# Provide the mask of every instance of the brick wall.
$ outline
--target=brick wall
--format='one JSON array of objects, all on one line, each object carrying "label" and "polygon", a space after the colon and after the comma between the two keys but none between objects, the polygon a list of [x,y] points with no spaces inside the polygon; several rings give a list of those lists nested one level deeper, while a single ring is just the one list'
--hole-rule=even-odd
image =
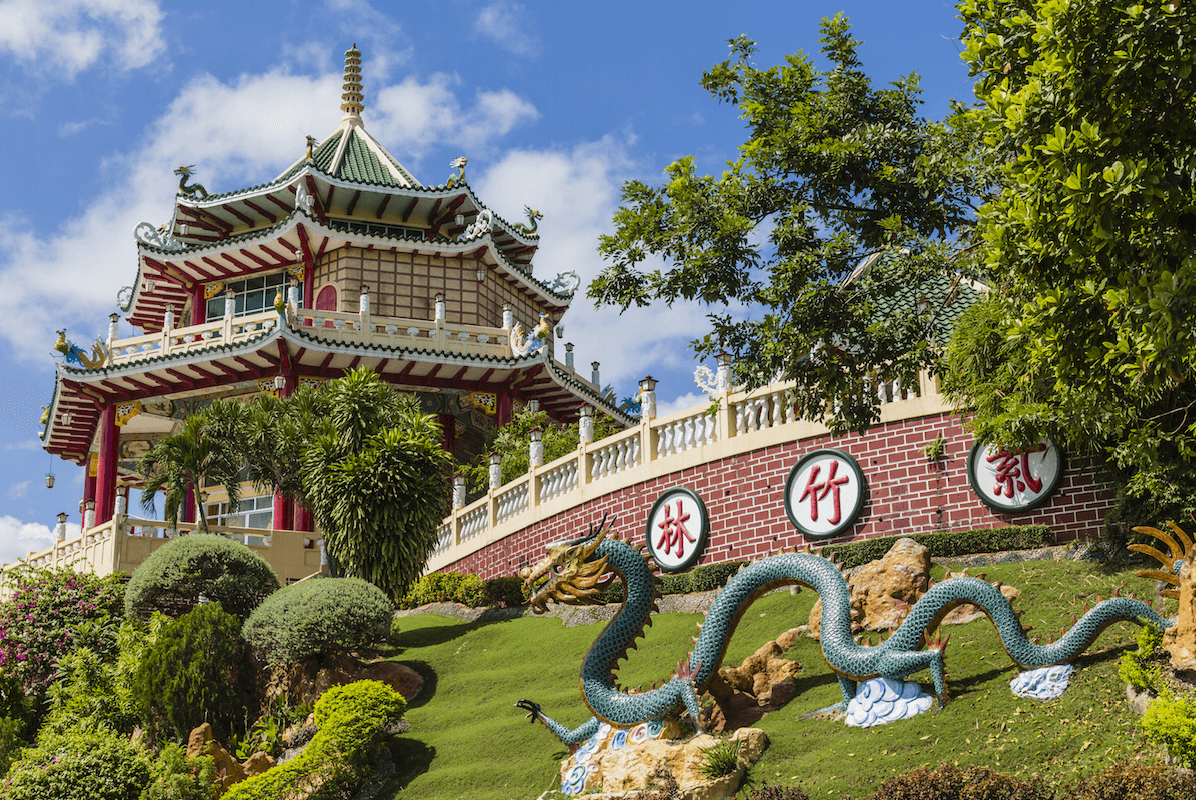
[{"label": "brick wall", "polygon": [[[444,571],[475,573],[484,578],[515,574],[521,566],[542,558],[546,544],[581,535],[606,512],[616,518],[616,531],[642,542],[648,511],[663,490],[680,485],[694,489],[703,499],[711,518],[711,535],[700,564],[753,558],[794,546],[804,547],[808,541],[790,522],[784,508],[784,485],[789,472],[801,455],[827,446],[850,453],[859,463],[868,485],[868,496],[860,517],[851,530],[833,539],[809,540],[818,545],[896,535],[1025,524],[1048,524],[1059,543],[1098,535],[1106,511],[1114,504],[1113,492],[1093,467],[1069,460],[1060,486],[1045,505],[1020,515],[1000,514],[983,504],[968,484],[966,466],[971,439],[953,415],[942,414],[877,425],[864,435],[822,436],[771,447],[662,476],[610,494],[533,525],[445,567]],[[941,433],[946,441],[946,458],[929,463],[921,448]]]}]

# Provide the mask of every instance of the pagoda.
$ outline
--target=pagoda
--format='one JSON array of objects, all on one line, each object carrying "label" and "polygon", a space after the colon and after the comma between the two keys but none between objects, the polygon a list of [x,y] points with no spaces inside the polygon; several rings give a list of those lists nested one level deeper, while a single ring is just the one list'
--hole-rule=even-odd
[{"label": "pagoda", "polygon": [[[423,185],[365,130],[359,50],[346,51],[341,124],[321,142],[308,136],[305,154],[269,183],[215,195],[192,181],[192,167],[178,167],[179,189],[169,223],[137,225],[137,278],[117,295],[119,310],[140,334],[118,339],[118,314],[113,312],[107,340],[95,342],[89,355],[60,334],[55,347],[64,354],[39,436],[46,451],[88,468],[84,487],[85,529],[111,520],[127,487],[141,484],[136,462],[157,438],[173,432],[185,417],[216,397],[246,397],[265,391],[287,396],[302,384],[316,384],[368,366],[396,389],[417,394],[424,410],[440,417],[446,450],[465,463],[481,453],[487,433],[533,402],[558,422],[572,422],[587,405],[626,426],[633,422],[598,385],[597,369],[587,379],[573,369],[571,343],[563,363],[556,359],[554,337],[581,281],[569,270],[546,282],[533,275],[539,213],[527,208],[528,222],[508,222],[481,203],[465,177],[466,158],[453,161],[454,174],[444,185]],[[299,504],[274,497],[243,497],[239,515],[217,504],[209,509],[212,522],[281,530],[313,531],[311,516]],[[194,503],[188,503],[184,520],[194,521]]]}]

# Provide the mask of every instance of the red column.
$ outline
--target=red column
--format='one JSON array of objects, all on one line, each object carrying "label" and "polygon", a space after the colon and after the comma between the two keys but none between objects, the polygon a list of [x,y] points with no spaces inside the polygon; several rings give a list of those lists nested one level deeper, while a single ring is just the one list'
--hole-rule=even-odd
[{"label": "red column", "polygon": [[307,532],[313,532],[315,529],[312,516],[310,510],[297,499],[293,503],[293,530]]},{"label": "red column", "polygon": [[192,291],[192,306],[191,325],[200,325],[205,322],[206,314],[206,308],[205,287],[201,284],[197,284]]},{"label": "red column", "polygon": [[99,419],[99,455],[95,491],[96,495],[95,524],[101,525],[111,520],[114,514],[119,436],[119,432],[116,423],[116,406],[112,404],[104,408]]},{"label": "red column", "polygon": [[193,485],[187,488],[183,504],[182,515],[182,521],[188,523],[195,523],[197,515],[195,491]]},{"label": "red column", "polygon": [[513,416],[513,408],[512,397],[509,391],[503,389],[498,390],[497,411],[497,424],[500,428],[506,426],[511,420]]},{"label": "red column", "polygon": [[89,501],[94,501],[96,498],[96,491],[97,477],[91,472],[91,462],[90,458],[85,468],[85,472],[82,503],[86,504]]},{"label": "red column", "polygon": [[455,417],[451,414],[442,414],[438,415],[442,430],[442,448],[451,455],[455,455],[456,425]]},{"label": "red column", "polygon": [[305,259],[304,270],[303,307],[306,309],[314,309],[314,264]]},{"label": "red column", "polygon": [[273,498],[273,514],[272,529],[276,531],[283,530],[292,530],[293,519],[292,518],[292,503],[280,492],[275,491]]}]

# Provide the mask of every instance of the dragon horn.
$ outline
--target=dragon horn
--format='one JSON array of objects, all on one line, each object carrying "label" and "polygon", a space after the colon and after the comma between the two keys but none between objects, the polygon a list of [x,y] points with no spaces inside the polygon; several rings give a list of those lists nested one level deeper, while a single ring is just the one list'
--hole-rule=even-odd
[{"label": "dragon horn", "polygon": [[1194,542],[1177,524],[1172,521],[1168,521],[1167,525],[1173,530],[1183,543],[1185,548],[1185,552],[1193,548]]}]

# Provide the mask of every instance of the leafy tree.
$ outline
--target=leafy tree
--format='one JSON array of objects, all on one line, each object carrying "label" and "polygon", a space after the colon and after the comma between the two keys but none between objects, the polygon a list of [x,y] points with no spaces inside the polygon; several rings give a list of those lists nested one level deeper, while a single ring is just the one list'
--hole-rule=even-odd
[{"label": "leafy tree", "polygon": [[[841,15],[822,21],[821,51],[829,66],[821,70],[802,52],[787,57],[785,64],[761,70],[751,63],[756,45],[744,36],[730,41],[733,57],[703,74],[702,85],[717,99],[738,107],[750,137],[720,177],[698,175],[692,156],[668,166],[666,183],[657,189],[636,181],[625,184],[613,234],[602,238],[599,250],[609,263],[587,291],[598,303],[622,307],[692,299],[720,310],[710,315],[711,332],[692,344],[698,354],[709,356],[724,348],[736,356],[734,380],[755,387],[783,375],[797,379],[796,401],[803,417],[824,418],[835,431],[865,427],[879,417],[877,393],[868,380],[911,382],[922,367],[938,367],[942,343],[930,334],[938,307],[912,314],[917,295],[907,297],[907,311],[892,312],[894,298],[937,277],[942,281],[964,268],[974,222],[974,199],[986,192],[991,171],[979,153],[978,130],[957,105],[948,124],[920,118],[918,78],[915,73],[875,90],[863,70],[847,20]],[[856,269],[870,254],[905,251],[902,257],[872,259],[869,269]],[[650,258],[664,259],[665,268],[648,269]],[[738,317],[724,311],[729,306],[747,309]]]},{"label": "leafy tree", "polygon": [[[499,455],[504,484],[516,479],[529,472],[531,432],[540,428],[544,454],[544,462],[548,463],[577,450],[580,440],[580,435],[578,426],[564,426],[553,423],[545,411],[534,411],[525,407],[506,425],[496,431],[491,438],[486,449]],[[473,465],[459,468],[459,472],[467,477],[469,484],[476,490],[486,490],[489,485],[489,453],[480,456]],[[605,438],[618,430],[612,419],[605,414],[594,418],[594,441]]]},{"label": "leafy tree", "polygon": [[446,508],[450,487],[446,478],[450,458],[441,446],[441,428],[433,416],[421,413],[416,397],[394,393],[372,370],[361,368],[325,385],[315,432],[302,454],[304,497],[324,534],[328,552],[349,575],[370,581],[393,599],[402,596],[411,582],[418,578],[436,542],[436,532]]},{"label": "leafy tree", "polygon": [[208,533],[204,487],[210,483],[220,484],[226,491],[231,508],[235,508],[239,497],[240,469],[242,460],[237,443],[243,413],[241,405],[233,400],[217,400],[187,418],[178,432],[158,439],[139,461],[138,471],[145,479],[142,495],[142,505],[145,510],[153,512],[157,491],[165,489],[165,518],[174,525],[177,521],[179,510],[185,502],[188,489],[192,489],[198,508],[199,533]]},{"label": "leafy tree", "polygon": [[323,413],[323,394],[320,390],[304,386],[289,398],[280,398],[264,393],[258,395],[245,406],[237,437],[248,480],[259,490],[267,489],[280,492],[291,499],[303,499],[302,466],[302,454],[316,421]]},{"label": "leafy tree", "polygon": [[1134,5],[1109,0],[1069,3],[1047,0],[965,0],[959,7],[967,26],[965,56],[978,79],[975,121],[1000,168],[1001,192],[981,210],[980,226],[995,290],[988,301],[973,310],[952,348],[947,386],[957,403],[974,411],[976,433],[1012,445],[1033,443],[1043,433],[1086,453],[1103,453],[1124,478],[1128,495],[1149,499],[1160,516],[1196,508],[1196,476],[1190,466],[1196,447],[1196,331],[1193,308],[1196,286],[1196,129],[1195,11],[1186,4],[1155,0]]}]

